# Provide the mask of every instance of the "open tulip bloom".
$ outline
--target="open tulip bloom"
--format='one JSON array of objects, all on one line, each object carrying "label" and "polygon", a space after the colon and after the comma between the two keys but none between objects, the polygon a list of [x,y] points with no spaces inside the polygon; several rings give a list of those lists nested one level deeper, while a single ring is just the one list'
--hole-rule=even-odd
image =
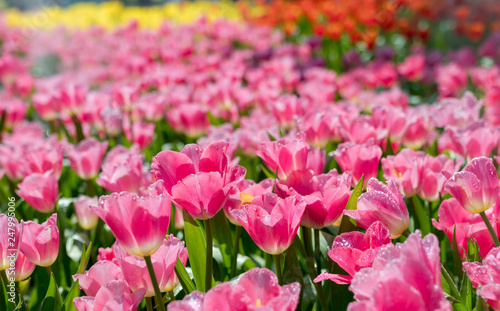
[{"label": "open tulip bloom", "polygon": [[[107,1],[41,9],[37,12],[6,9],[0,12],[0,293],[0,310],[159,311],[349,310],[353,311],[500,310],[500,176],[500,41],[497,1],[302,0],[298,1],[269,0],[234,3],[230,1],[155,1],[167,3],[138,8]],[[29,27],[25,22],[37,20],[37,28]]]}]

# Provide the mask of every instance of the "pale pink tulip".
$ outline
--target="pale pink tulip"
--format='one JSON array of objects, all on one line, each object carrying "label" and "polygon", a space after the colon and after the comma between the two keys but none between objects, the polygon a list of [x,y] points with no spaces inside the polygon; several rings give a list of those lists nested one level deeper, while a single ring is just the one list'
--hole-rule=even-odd
[{"label": "pale pink tulip", "polygon": [[20,244],[21,239],[23,231],[23,225],[18,223],[14,213],[5,214],[1,213],[0,218],[0,271],[4,270],[10,267],[12,258],[15,261],[18,255]]},{"label": "pale pink tulip", "polygon": [[97,225],[98,221],[98,216],[90,210],[90,206],[98,206],[98,201],[97,197],[90,197],[82,195],[73,201],[73,203],[78,223],[83,229],[87,230],[91,230]]},{"label": "pale pink tulip", "polygon": [[23,227],[23,231],[20,250],[31,262],[39,266],[46,267],[50,266],[54,263],[58,256],[59,250],[59,230],[57,226],[57,214],[53,214],[47,221],[41,224],[38,224],[32,221],[22,222]]}]

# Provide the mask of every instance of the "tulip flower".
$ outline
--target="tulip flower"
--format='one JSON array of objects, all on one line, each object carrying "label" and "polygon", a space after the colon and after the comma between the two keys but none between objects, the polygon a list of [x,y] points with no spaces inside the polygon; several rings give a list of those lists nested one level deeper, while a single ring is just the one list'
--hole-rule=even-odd
[{"label": "tulip flower", "polygon": [[[443,201],[440,206],[438,211],[439,221],[432,220],[434,227],[445,232],[449,240],[451,245],[453,245],[453,238],[454,232],[458,248],[457,250],[461,258],[465,260],[465,251],[468,251],[468,246],[469,238],[475,241],[479,247],[479,251],[483,259],[495,245],[487,227],[480,216],[469,212],[464,209],[456,199],[452,198]],[[500,205],[495,204],[494,208],[484,212],[493,225],[493,228],[496,234],[500,234],[500,226],[498,222],[498,217],[500,210]]]},{"label": "tulip flower", "polygon": [[31,276],[36,267],[36,265],[30,261],[28,259],[22,252],[19,252],[17,258],[15,262],[14,272],[14,276],[15,282],[19,282],[25,280]]},{"label": "tulip flower", "polygon": [[226,154],[229,145],[221,140],[210,144],[205,150],[194,144],[185,146],[181,152],[163,151],[153,158],[153,162],[151,166],[151,173],[157,180],[162,179],[167,193],[175,205],[184,210],[195,218],[204,220],[212,218],[223,207],[236,183],[244,178],[246,170],[240,166],[230,167],[229,159]]},{"label": "tulip flower", "polygon": [[364,174],[364,181],[363,188],[366,188],[369,179],[377,176],[379,163],[382,156],[382,149],[378,146],[374,145],[372,140],[364,144],[345,143],[340,144],[334,152],[333,155],[343,172],[350,171],[352,175],[352,185],[355,186]]},{"label": "tulip flower", "polygon": [[169,304],[169,311],[183,311],[188,310],[192,311],[227,310],[251,310],[258,309],[292,311],[296,309],[299,301],[300,291],[300,286],[297,282],[279,287],[276,277],[270,270],[263,268],[254,268],[246,272],[235,285],[228,282],[221,283],[206,293],[201,293],[197,291],[193,292],[185,297],[182,301],[175,301]]},{"label": "tulip flower", "polygon": [[16,259],[18,255],[20,244],[21,239],[23,231],[23,225],[19,224],[13,213],[9,216],[2,213],[0,217],[0,271],[4,270],[10,267],[11,263],[11,258]]},{"label": "tulip flower", "polygon": [[101,288],[107,283],[111,281],[120,280],[124,280],[123,272],[117,264],[111,261],[104,260],[106,261],[99,261],[90,267],[90,269],[83,274],[77,274],[73,275],[73,281],[79,280],[79,285],[81,289],[83,289],[86,295],[89,296],[95,297]]},{"label": "tulip flower", "polygon": [[394,156],[389,156],[386,158],[382,159],[382,168],[384,172],[384,177],[386,180],[393,179],[398,185],[401,192],[406,197],[410,197],[418,193],[422,185],[423,173],[427,158],[426,158],[424,153],[408,149],[404,149]]},{"label": "tulip flower", "polygon": [[138,121],[131,123],[131,121],[127,118],[123,128],[126,138],[131,142],[138,145],[142,150],[149,146],[153,139],[155,130],[155,125],[156,124],[142,121]]},{"label": "tulip flower", "polygon": [[105,222],[110,228],[120,245],[131,255],[141,257],[150,256],[156,252],[163,242],[169,226],[171,210],[170,205],[170,200],[164,196],[150,197],[140,197],[132,193],[122,192],[100,197],[98,206],[91,206],[91,210]]},{"label": "tulip flower", "polygon": [[386,185],[372,177],[368,182],[367,192],[362,194],[358,199],[357,206],[357,210],[345,210],[344,214],[356,220],[358,225],[363,228],[367,228],[374,222],[379,221],[388,228],[392,239],[399,237],[409,226],[409,213],[402,196],[395,181],[391,180]]},{"label": "tulip flower", "polygon": [[135,311],[144,297],[146,290],[142,288],[130,293],[130,289],[124,280],[114,280],[116,281],[111,281],[102,286],[101,288],[94,297],[78,297],[73,300],[73,303],[78,311],[101,311],[112,310]]},{"label": "tulip flower", "polygon": [[86,230],[91,230],[97,225],[99,217],[90,209],[90,206],[98,206],[98,201],[97,197],[90,197],[82,195],[75,200],[73,202],[78,223],[82,228]]},{"label": "tulip flower", "polygon": [[100,172],[101,162],[108,146],[108,142],[100,142],[93,138],[89,138],[82,141],[76,146],[68,145],[68,158],[73,169],[79,177],[85,180],[93,179]]},{"label": "tulip flower", "polygon": [[38,173],[34,173],[28,176],[20,183],[18,185],[19,190],[15,192],[31,206],[38,211],[44,213],[53,213],[59,194],[59,186],[53,171],[49,171],[42,174]]},{"label": "tulip flower", "polygon": [[20,250],[27,258],[31,262],[39,266],[45,267],[49,267],[54,263],[58,256],[59,250],[59,230],[57,226],[57,214],[52,214],[46,222],[39,224],[32,221],[22,222],[23,228]]},{"label": "tulip flower", "polygon": [[339,175],[336,170],[332,170],[328,174],[324,174],[313,176],[311,171],[295,171],[290,174],[286,181],[278,181],[276,191],[281,197],[285,197],[295,195],[302,198],[306,204],[306,207],[302,219],[302,225],[308,228],[320,229],[331,225],[341,216],[348,202],[351,193],[350,189],[351,185],[351,175],[349,172]]},{"label": "tulip flower", "polygon": [[[187,250],[184,246],[184,242],[170,235],[167,240],[164,240],[162,245],[151,257],[152,263],[159,286],[161,292],[167,292],[173,290],[179,282],[174,270],[178,257],[185,266],[188,258]],[[145,260],[143,258],[132,256],[126,253],[118,244],[113,247],[117,257],[117,261],[119,265],[127,283],[133,291],[142,288],[146,289],[145,297],[153,297],[155,293],[148,271]]]},{"label": "tulip flower", "polygon": [[426,164],[423,171],[422,183],[418,194],[423,200],[432,202],[438,200],[442,194],[444,196],[444,185],[447,180],[442,171],[446,171],[450,173],[454,173],[458,171],[462,161],[458,160],[455,162],[445,155],[441,154],[436,157],[432,157],[427,155]]},{"label": "tulip flower", "polygon": [[267,193],[253,199],[251,204],[243,205],[241,209],[233,210],[231,214],[245,229],[259,248],[268,253],[274,255],[280,254],[290,246],[297,232],[305,209],[306,203],[297,199],[296,197],[290,197],[283,199],[272,193]]},{"label": "tulip flower", "polygon": [[404,244],[393,245],[389,244],[379,251],[373,262],[372,267],[362,269],[356,273],[349,288],[354,294],[355,302],[349,303],[348,311],[363,310],[429,310],[452,311],[451,304],[446,298],[441,285],[440,253],[438,239],[430,233],[422,240],[420,233],[410,235]]},{"label": "tulip flower", "polygon": [[499,182],[496,170],[491,159],[483,157],[478,157],[469,162],[462,171],[456,173],[451,176],[448,174],[449,179],[445,185],[445,191],[449,192],[466,210],[472,213],[481,213],[493,206],[498,197],[499,186]]},{"label": "tulip flower", "polygon": [[477,289],[477,294],[479,295],[496,311],[500,310],[500,273],[499,269],[500,265],[500,248],[496,247],[491,250],[484,259],[482,263],[478,262],[463,262],[463,268],[467,273],[473,285]]},{"label": "tulip flower", "polygon": [[142,185],[142,179],[143,172],[142,167],[143,157],[144,156],[132,153],[126,153],[124,159],[120,156],[115,158],[107,156],[108,157],[102,167],[102,171],[96,181],[98,185],[111,192],[118,192],[125,191],[137,193]]},{"label": "tulip flower", "polygon": [[357,231],[349,232],[336,236],[331,249],[328,253],[329,257],[348,273],[348,275],[343,275],[326,273],[322,273],[314,279],[314,282],[319,282],[328,279],[338,284],[350,284],[356,273],[363,268],[367,267],[371,267],[373,261],[380,249],[391,242],[389,231],[382,223],[377,221],[370,225],[364,234]]}]

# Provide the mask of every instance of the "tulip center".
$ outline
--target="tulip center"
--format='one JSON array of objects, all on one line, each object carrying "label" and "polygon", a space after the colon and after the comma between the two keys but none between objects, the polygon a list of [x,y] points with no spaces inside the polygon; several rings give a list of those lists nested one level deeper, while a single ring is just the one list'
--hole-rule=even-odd
[{"label": "tulip center", "polygon": [[251,203],[254,198],[254,197],[249,194],[242,192],[241,191],[240,196],[241,204],[243,205],[247,204],[251,204]]},{"label": "tulip center", "polygon": [[257,299],[256,304],[257,307],[260,307],[262,304],[260,299]]}]

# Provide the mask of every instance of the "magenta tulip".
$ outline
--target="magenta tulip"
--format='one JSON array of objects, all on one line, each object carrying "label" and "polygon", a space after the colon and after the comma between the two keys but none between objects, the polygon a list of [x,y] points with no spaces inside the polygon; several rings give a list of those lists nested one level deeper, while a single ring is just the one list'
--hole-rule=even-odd
[{"label": "magenta tulip", "polygon": [[119,243],[129,254],[140,257],[151,256],[162,245],[169,226],[171,210],[170,205],[170,200],[164,196],[150,197],[140,197],[132,193],[123,192],[100,197],[98,206],[92,206],[91,210],[101,218],[110,228]]},{"label": "magenta tulip", "polygon": [[243,205],[241,209],[234,210],[230,213],[242,225],[259,248],[268,253],[274,255],[280,254],[290,246],[294,239],[300,225],[306,204],[305,202],[294,197],[289,197],[285,199],[281,199],[275,193],[267,193],[253,199],[251,204]]},{"label": "magenta tulip", "polygon": [[111,281],[102,286],[95,297],[78,297],[73,300],[73,303],[78,311],[105,311],[112,310],[135,311],[141,302],[145,294],[146,290],[144,289],[139,289],[131,293],[129,288],[124,280],[114,280],[116,281]]},{"label": "magenta tulip", "polygon": [[480,213],[485,211],[492,207],[498,198],[499,186],[499,179],[495,168],[492,159],[482,157],[478,157],[469,162],[462,171],[454,174],[445,184],[445,191],[449,192],[466,210],[472,213]]},{"label": "magenta tulip", "polygon": [[72,168],[80,178],[86,180],[93,179],[99,172],[101,167],[101,163],[108,146],[108,142],[100,142],[93,138],[89,138],[82,141],[76,146],[72,145],[68,145],[67,155]]},{"label": "magenta tulip", "polygon": [[59,189],[58,182],[53,171],[49,171],[43,174],[35,173],[28,176],[20,183],[18,185],[19,190],[15,192],[31,206],[38,211],[44,213],[53,213],[59,194]]},{"label": "magenta tulip", "polygon": [[364,144],[346,143],[340,144],[334,152],[333,155],[343,172],[351,171],[352,175],[352,185],[355,186],[364,174],[364,179],[363,188],[366,188],[369,179],[377,176],[379,163],[382,156],[382,149],[378,146],[373,144],[373,141],[369,141]]},{"label": "magenta tulip", "polygon": [[32,221],[22,222],[23,227],[23,231],[20,249],[29,261],[39,266],[48,267],[52,265],[58,257],[59,249],[59,230],[57,226],[57,214],[53,214],[47,221],[41,224],[38,224]]},{"label": "magenta tulip", "polygon": [[132,152],[128,152],[122,155],[119,155],[115,157],[110,157],[111,151],[102,167],[102,171],[96,181],[101,186],[105,189],[111,192],[118,192],[125,191],[138,193],[142,185],[143,175],[143,169],[142,164],[143,160],[143,156]]},{"label": "magenta tulip", "polygon": [[367,192],[362,194],[358,199],[357,206],[357,210],[346,210],[344,214],[356,220],[358,225],[363,228],[367,228],[374,222],[379,221],[388,228],[392,239],[399,237],[408,227],[410,221],[407,207],[395,181],[391,180],[386,185],[372,177],[368,182]]},{"label": "magenta tulip", "polygon": [[422,184],[423,172],[427,159],[424,152],[415,151],[411,149],[404,149],[394,156],[389,156],[386,158],[382,159],[382,168],[384,172],[384,177],[386,180],[393,179],[398,185],[401,192],[406,197],[410,197],[418,193]]},{"label": "magenta tulip", "polygon": [[79,285],[81,289],[83,289],[86,295],[89,296],[95,297],[99,291],[104,285],[110,281],[123,280],[124,278],[122,271],[118,265],[111,261],[99,261],[93,265],[89,270],[84,272],[84,274],[77,274],[73,275],[73,281],[79,280]]},{"label": "magenta tulip", "polygon": [[[188,258],[187,250],[184,246],[184,242],[170,235],[167,240],[164,240],[162,245],[151,257],[152,263],[159,286],[161,292],[167,292],[173,290],[179,282],[174,270],[178,257],[185,266]],[[132,256],[126,253],[118,244],[113,247],[117,258],[117,261],[130,288],[134,291],[142,288],[146,289],[145,297],[151,297],[155,295],[154,289],[151,280],[144,258]]]},{"label": "magenta tulip", "polygon": [[463,268],[467,273],[474,287],[478,289],[477,294],[487,301],[488,304],[496,311],[500,310],[500,247],[496,247],[489,252],[482,263],[478,262],[463,262]]},{"label": "magenta tulip", "polygon": [[350,284],[354,275],[361,269],[367,267],[371,267],[373,261],[380,249],[391,242],[389,231],[382,223],[377,221],[370,225],[364,234],[360,232],[356,231],[346,233],[336,236],[331,249],[328,253],[329,257],[349,274],[343,275],[326,273],[322,273],[314,279],[314,282],[319,282],[328,279],[338,284]]},{"label": "magenta tulip", "polygon": [[354,277],[349,288],[354,294],[355,302],[349,303],[348,311],[369,310],[429,310],[452,311],[451,304],[446,298],[441,285],[440,253],[438,240],[435,235],[429,234],[422,241],[420,233],[410,235],[404,244],[393,245],[389,244],[379,251],[373,262],[372,267],[361,269]]}]

